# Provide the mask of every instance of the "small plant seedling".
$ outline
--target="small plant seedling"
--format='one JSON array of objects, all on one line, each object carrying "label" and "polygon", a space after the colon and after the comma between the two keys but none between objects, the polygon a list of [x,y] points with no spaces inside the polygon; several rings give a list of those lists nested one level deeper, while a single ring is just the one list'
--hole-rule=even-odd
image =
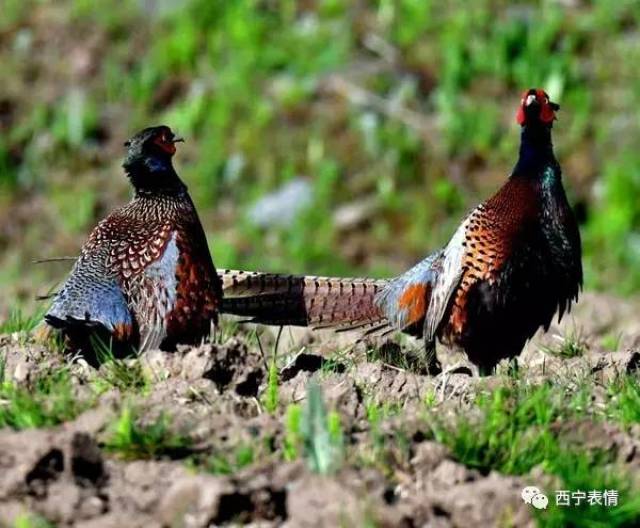
[{"label": "small plant seedling", "polygon": [[219,324],[215,326],[213,334],[213,342],[216,344],[222,344],[239,333],[240,325],[238,321],[227,319],[221,319]]},{"label": "small plant seedling", "polygon": [[93,337],[92,342],[100,368],[94,383],[98,392],[103,392],[111,388],[115,388],[121,391],[143,392],[150,388],[150,381],[148,376],[145,372],[137,356],[127,359],[116,358],[113,353],[111,343],[106,343],[97,337]]},{"label": "small plant seedling", "polygon": [[204,465],[205,470],[212,474],[225,475],[231,475],[244,468],[252,464],[256,458],[256,454],[253,446],[246,444],[241,444],[235,448],[233,452],[229,454],[225,453],[215,453],[206,458]]},{"label": "small plant seedling", "polygon": [[555,342],[551,345],[543,346],[542,351],[548,354],[567,359],[582,356],[588,349],[588,344],[580,329],[575,328],[564,335],[556,335],[552,336]]},{"label": "small plant seedling", "polygon": [[494,470],[509,474],[524,475],[539,466],[543,471],[560,479],[560,488],[570,490],[617,489],[627,508],[563,508],[551,507],[545,512],[533,512],[545,526],[631,526],[638,518],[640,499],[632,493],[631,480],[624,470],[616,465],[611,453],[596,448],[586,449],[562,436],[557,425],[568,420],[584,420],[589,418],[587,412],[590,406],[584,406],[581,402],[584,396],[581,389],[569,394],[565,386],[548,383],[538,386],[529,386],[524,382],[510,381],[509,385],[500,387],[493,392],[481,394],[475,401],[482,417],[474,420],[461,416],[455,424],[445,424],[432,414],[429,419],[435,439],[447,445],[459,461],[484,473]]},{"label": "small plant seedling", "polygon": [[54,525],[45,518],[39,515],[31,513],[22,513],[15,519],[14,524],[14,528],[54,528]]},{"label": "small plant seedling", "polygon": [[334,410],[329,412],[327,420],[328,424],[328,429],[330,441],[333,448],[341,458],[342,456],[344,446],[343,445],[344,437],[340,415],[337,411]]},{"label": "small plant seedling", "polygon": [[298,458],[302,442],[302,434],[301,430],[302,426],[302,408],[297,404],[290,404],[287,408],[285,416],[285,435],[283,449],[283,458],[287,461],[292,461]]},{"label": "small plant seedling", "polygon": [[279,374],[277,364],[277,357],[274,353],[269,364],[266,390],[263,397],[263,403],[268,413],[274,414],[278,408],[279,400]]},{"label": "small plant seedling", "polygon": [[601,342],[602,347],[609,351],[615,352],[615,351],[619,350],[623,335],[620,333],[609,333],[602,337]]},{"label": "small plant seedling", "polygon": [[302,423],[302,434],[306,460],[311,471],[322,474],[328,474],[338,469],[342,458],[342,434],[339,415],[333,413],[331,418],[327,413],[321,388],[313,377],[309,382],[307,389],[307,394]]},{"label": "small plant seedling", "polygon": [[174,432],[171,427],[170,419],[166,414],[162,414],[149,424],[142,424],[137,410],[129,405],[125,405],[112,427],[111,433],[104,443],[105,449],[116,454],[125,459],[151,459],[160,457],[179,458],[189,452],[192,443],[189,437]]},{"label": "small plant seedling", "polygon": [[430,389],[426,391],[423,399],[425,407],[428,409],[432,409],[437,403],[437,395],[435,390],[434,389]]}]

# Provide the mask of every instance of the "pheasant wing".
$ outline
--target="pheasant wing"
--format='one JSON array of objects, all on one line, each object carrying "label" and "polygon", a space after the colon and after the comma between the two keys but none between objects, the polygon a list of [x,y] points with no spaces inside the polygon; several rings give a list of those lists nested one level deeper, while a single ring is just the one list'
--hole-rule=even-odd
[{"label": "pheasant wing", "polygon": [[400,276],[390,281],[387,285],[376,297],[376,302],[391,324],[399,330],[406,330],[419,324],[424,320],[438,273],[439,265],[443,258],[444,252],[438,251],[425,259]]},{"label": "pheasant wing", "polygon": [[69,277],[55,297],[51,307],[45,315],[45,321],[55,328],[62,328],[73,325],[92,327],[102,326],[119,339],[126,340],[131,336],[133,329],[133,323],[132,316],[115,274],[107,269],[108,253],[108,247],[89,254],[83,254],[76,262]]}]

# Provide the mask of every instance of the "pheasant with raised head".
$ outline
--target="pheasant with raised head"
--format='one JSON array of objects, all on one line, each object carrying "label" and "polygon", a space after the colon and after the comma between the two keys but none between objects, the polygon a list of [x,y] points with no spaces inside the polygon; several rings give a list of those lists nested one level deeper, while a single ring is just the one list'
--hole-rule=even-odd
[{"label": "pheasant with raised head", "polygon": [[304,325],[345,329],[360,327],[375,331],[396,329],[424,338],[427,366],[431,371],[438,368],[435,352],[436,339],[447,345],[463,348],[470,361],[486,374],[502,359],[516,357],[540,326],[547,330],[556,311],[560,318],[577,298],[582,284],[581,245],[578,227],[563,188],[560,167],[553,153],[551,131],[559,106],[551,101],[543,90],[531,89],[524,93],[515,117],[522,130],[519,158],[508,180],[496,194],[469,213],[446,246],[432,254],[399,277],[387,280],[300,277],[248,272],[228,271],[221,274],[225,297],[220,311],[244,316],[257,323]]},{"label": "pheasant with raised head", "polygon": [[170,349],[179,343],[197,343],[210,333],[211,323],[217,322],[217,311],[222,294],[220,282],[212,261],[203,229],[186,187],[173,168],[172,158],[176,151],[176,143],[180,141],[166,125],[144,129],[125,143],[127,151],[123,167],[136,192],[132,201],[111,213],[95,227],[84,246],[68,278],[54,298],[52,305],[44,317],[49,326],[59,330],[74,343],[88,343],[91,335],[105,336],[111,339],[112,343],[133,346],[141,351],[156,348]]}]

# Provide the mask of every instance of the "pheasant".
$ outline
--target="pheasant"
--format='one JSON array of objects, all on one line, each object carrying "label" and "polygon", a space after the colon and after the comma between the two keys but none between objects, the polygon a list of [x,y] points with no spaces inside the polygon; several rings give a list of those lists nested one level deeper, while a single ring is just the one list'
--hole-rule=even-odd
[{"label": "pheasant", "polygon": [[481,373],[489,373],[501,359],[518,356],[527,340],[541,327],[547,330],[557,310],[559,320],[577,298],[582,285],[581,244],[579,230],[562,185],[561,170],[552,150],[551,129],[559,108],[541,89],[529,89],[523,95],[515,117],[522,130],[519,158],[508,180],[496,194],[469,213],[446,246],[432,254],[399,277],[385,280],[285,276],[258,272],[226,271],[221,274],[225,297],[220,311],[247,317],[253,322],[278,325],[286,324],[343,329],[359,328],[374,332],[399,330],[424,339],[426,367],[432,372],[439,368],[435,354],[435,339],[448,346],[461,348]]},{"label": "pheasant", "polygon": [[160,347],[169,350],[179,343],[197,343],[210,332],[211,323],[217,323],[217,311],[222,294],[220,282],[212,261],[203,229],[186,186],[171,165],[177,142],[182,141],[166,126],[145,128],[125,143],[127,151],[123,167],[135,191],[134,198],[126,205],[114,211],[97,225],[91,233],[69,275],[44,317],[46,323],[61,332],[80,348],[94,335],[108,337],[114,344],[137,348],[141,351]]}]

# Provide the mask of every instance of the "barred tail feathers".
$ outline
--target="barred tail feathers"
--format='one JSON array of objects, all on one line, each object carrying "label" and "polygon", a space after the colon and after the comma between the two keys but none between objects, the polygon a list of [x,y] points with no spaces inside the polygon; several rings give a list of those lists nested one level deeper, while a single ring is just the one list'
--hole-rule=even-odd
[{"label": "barred tail feathers", "polygon": [[368,278],[338,278],[307,276],[283,275],[267,273],[227,270],[219,272],[223,285],[223,298],[221,312],[247,317],[250,321],[263,324],[307,326],[325,328],[344,329],[386,324],[386,318],[375,302],[376,295],[385,287],[388,281]]}]

